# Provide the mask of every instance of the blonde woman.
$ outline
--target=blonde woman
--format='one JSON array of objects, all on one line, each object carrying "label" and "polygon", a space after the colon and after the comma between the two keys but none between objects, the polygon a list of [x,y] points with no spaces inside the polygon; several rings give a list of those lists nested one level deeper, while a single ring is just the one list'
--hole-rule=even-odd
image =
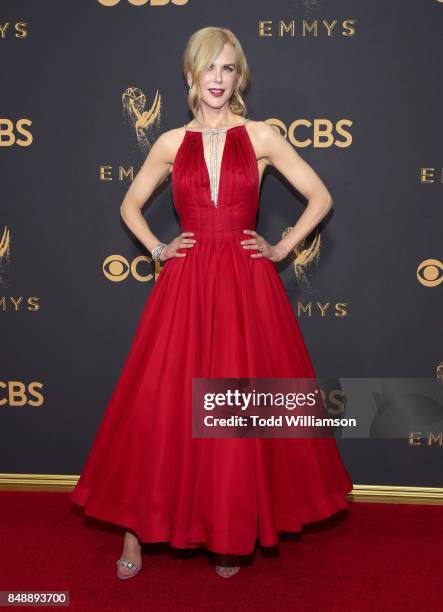
[{"label": "blonde woman", "polygon": [[[206,27],[192,34],[183,55],[183,69],[189,90],[187,99],[193,120],[182,126],[162,133],[155,143],[121,203],[122,219],[155,259],[164,264],[146,304],[125,364],[72,497],[88,515],[125,527],[123,550],[117,562],[117,576],[122,579],[133,577],[142,569],[142,542],[168,542],[172,547],[184,549],[202,547],[215,555],[215,570],[226,579],[239,571],[242,556],[251,554],[257,545],[276,546],[279,532],[301,530],[303,524],[321,520],[348,506],[346,494],[353,488],[333,438],[192,438],[191,421],[192,378],[267,378],[316,377],[294,312],[275,266],[317,226],[332,206],[331,196],[319,176],[275,129],[262,121],[248,119],[243,95],[250,81],[249,67],[238,38],[226,28]],[[275,244],[256,232],[260,185],[267,165],[275,167],[309,202],[293,228]],[[157,187],[171,175],[174,204],[180,219],[181,233],[167,244],[154,234],[140,211]]]}]

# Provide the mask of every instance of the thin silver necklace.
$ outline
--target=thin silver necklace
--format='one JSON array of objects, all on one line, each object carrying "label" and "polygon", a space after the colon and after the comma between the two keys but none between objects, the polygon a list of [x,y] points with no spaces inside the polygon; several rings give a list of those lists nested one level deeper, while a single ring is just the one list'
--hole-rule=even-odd
[{"label": "thin silver necklace", "polygon": [[244,123],[230,126],[217,127],[213,127],[203,126],[200,121],[197,118],[196,120],[200,127],[206,130],[207,131],[201,133],[225,132],[233,127],[238,127],[236,126],[244,125],[249,122],[249,119],[246,119]]}]

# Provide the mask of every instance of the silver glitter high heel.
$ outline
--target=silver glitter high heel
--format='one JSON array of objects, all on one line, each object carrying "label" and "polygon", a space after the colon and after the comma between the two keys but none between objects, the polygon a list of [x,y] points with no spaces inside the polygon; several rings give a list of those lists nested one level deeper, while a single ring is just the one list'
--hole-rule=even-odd
[{"label": "silver glitter high heel", "polygon": [[[117,567],[117,577],[121,579],[126,579],[134,577],[140,572],[142,568],[138,568],[134,563],[126,559],[121,558],[116,561]],[[126,575],[121,572],[120,567],[121,566],[127,567],[131,572],[130,574]]]},{"label": "silver glitter high heel", "polygon": [[217,555],[216,560],[220,562],[215,564],[215,570],[218,575],[224,578],[229,578],[237,574],[240,570],[239,559],[237,555],[225,555]]}]

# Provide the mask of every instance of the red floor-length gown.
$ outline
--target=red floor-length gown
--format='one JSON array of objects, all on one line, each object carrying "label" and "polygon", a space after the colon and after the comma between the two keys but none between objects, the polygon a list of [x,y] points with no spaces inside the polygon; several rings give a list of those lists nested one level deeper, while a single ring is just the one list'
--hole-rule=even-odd
[{"label": "red floor-length gown", "polygon": [[323,519],[349,506],[346,495],[353,487],[333,438],[295,439],[253,438],[192,439],[191,391],[193,377],[249,377],[253,378],[316,377],[289,297],[273,262],[265,258],[250,258],[252,251],[243,249],[239,241],[248,237],[242,229],[254,229],[259,197],[259,178],[255,152],[245,123],[227,129],[222,159],[217,208],[211,200],[209,175],[205,158],[202,132],[187,129],[173,166],[172,183],[174,204],[180,218],[181,231],[193,231],[196,245],[184,250],[186,257],[167,260],[147,300],[126,361],[108,405],[79,480],[70,498],[82,507],[86,515],[133,529],[143,542],[168,542],[176,548],[191,548],[201,545],[217,553],[250,554],[258,540],[263,547],[277,544],[279,531],[300,532],[302,525]]}]

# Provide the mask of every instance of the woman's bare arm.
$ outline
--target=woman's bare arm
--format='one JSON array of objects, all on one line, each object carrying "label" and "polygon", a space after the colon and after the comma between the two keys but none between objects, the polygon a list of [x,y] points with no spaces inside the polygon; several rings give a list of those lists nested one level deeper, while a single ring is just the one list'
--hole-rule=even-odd
[{"label": "woman's bare arm", "polygon": [[323,182],[312,168],[280,134],[275,128],[264,122],[256,122],[254,133],[254,138],[258,151],[258,157],[263,157],[279,171],[300,193],[308,199],[308,203],[304,211],[293,228],[274,247],[284,257],[311,232],[326,215],[333,205],[332,197]]},{"label": "woman's bare arm", "polygon": [[121,216],[128,227],[149,252],[161,241],[154,235],[141,212],[142,208],[158,186],[164,181],[169,174],[175,153],[178,147],[179,129],[168,130],[160,135],[153,145],[142,166],[133,181],[124,198],[120,208]]}]

